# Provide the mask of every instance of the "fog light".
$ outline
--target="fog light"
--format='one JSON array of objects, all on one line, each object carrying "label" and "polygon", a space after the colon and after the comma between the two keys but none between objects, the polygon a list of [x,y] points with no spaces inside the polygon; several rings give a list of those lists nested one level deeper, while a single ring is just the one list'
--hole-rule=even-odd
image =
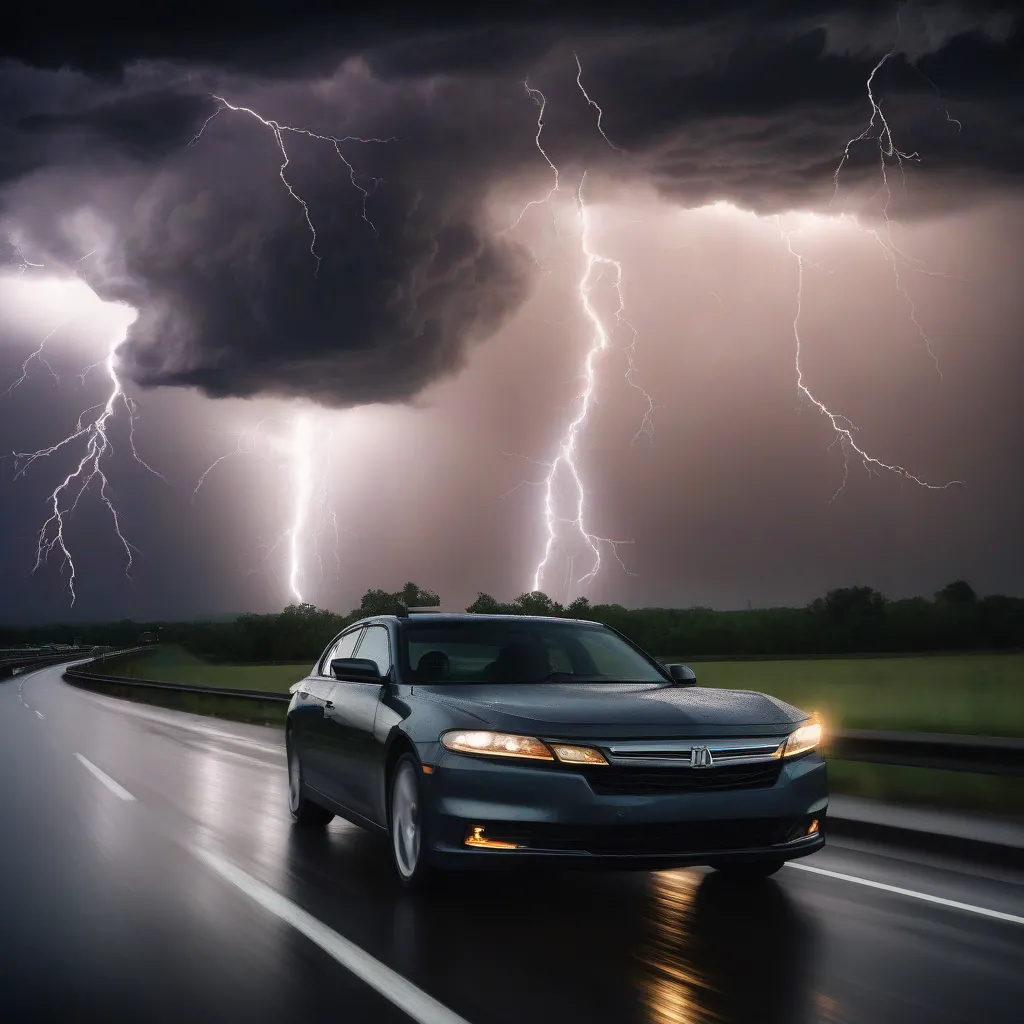
[{"label": "fog light", "polygon": [[495,839],[488,838],[484,836],[484,827],[480,826],[471,826],[468,834],[464,842],[466,846],[481,848],[512,850],[521,848],[516,844]]},{"label": "fog light", "polygon": [[813,835],[819,832],[819,819],[813,819],[808,827],[807,831],[807,835]]}]

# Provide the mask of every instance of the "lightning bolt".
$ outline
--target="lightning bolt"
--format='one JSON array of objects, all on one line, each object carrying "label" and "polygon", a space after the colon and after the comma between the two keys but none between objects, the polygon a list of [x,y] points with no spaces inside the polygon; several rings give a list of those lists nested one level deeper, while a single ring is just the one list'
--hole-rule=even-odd
[{"label": "lightning bolt", "polygon": [[[307,596],[303,566],[304,552],[308,545],[307,536],[311,534],[313,551],[323,577],[324,567],[320,546],[320,539],[327,520],[333,528],[335,564],[340,571],[339,540],[339,526],[336,514],[328,501],[328,483],[331,477],[329,460],[314,458],[318,440],[322,435],[326,445],[334,434],[320,432],[308,410],[295,414],[285,435],[274,435],[264,430],[269,419],[261,420],[252,432],[241,432],[236,439],[236,448],[216,458],[200,476],[193,492],[193,502],[210,475],[221,463],[237,457],[256,456],[273,460],[274,456],[282,457],[287,465],[291,500],[290,522],[268,548],[262,561],[266,563],[272,554],[282,546],[286,546],[286,588],[298,603],[305,603]],[[320,508],[320,521],[315,527],[310,527],[314,504]],[[314,468],[316,462],[324,462],[323,474],[316,480]]]},{"label": "lightning bolt", "polygon": [[303,603],[303,596],[300,587],[301,576],[300,557],[300,541],[306,526],[312,494],[312,468],[310,455],[311,443],[309,417],[300,413],[295,419],[290,447],[292,457],[293,519],[288,531],[290,568],[289,573],[289,589],[299,603]]},{"label": "lightning bolt", "polygon": [[[321,510],[321,525],[312,532],[312,546],[322,577],[324,569],[320,545],[324,515],[331,521],[335,538],[334,551],[335,563],[340,571],[338,520],[327,500],[328,461],[318,486],[314,486],[312,455],[315,437],[311,419],[307,413],[298,413],[292,423],[289,439],[268,437],[270,447],[289,462],[293,508],[290,524],[270,547],[264,561],[287,540],[287,589],[297,602],[305,603],[305,587],[302,567],[304,543],[313,503],[317,502]],[[310,236],[310,253],[315,261],[314,277],[318,274],[322,258],[317,251],[317,234],[308,203],[296,190],[287,174],[292,159],[285,144],[285,136],[289,133],[330,144],[347,171],[350,183],[361,195],[361,218],[378,238],[378,230],[369,217],[367,203],[383,179],[373,178],[369,189],[360,184],[353,164],[346,158],[341,146],[350,142],[363,144],[399,141],[397,135],[389,138],[349,136],[339,137],[285,124],[262,115],[250,107],[233,104],[223,97],[213,95],[219,106],[206,120],[188,145],[196,146],[213,120],[225,111],[244,114],[254,119],[271,131],[281,158],[278,175],[288,194],[300,208]],[[234,456],[257,453],[262,421],[251,436],[251,448],[243,447],[247,435],[241,435],[234,451],[218,457],[202,474],[193,493],[193,500],[212,470],[223,461]]]},{"label": "lightning bolt", "polygon": [[354,136],[339,137],[319,134],[305,128],[299,128],[266,118],[251,108],[233,104],[219,95],[212,96],[220,105],[206,120],[188,145],[196,146],[212,121],[225,110],[246,114],[271,130],[282,159],[278,174],[288,194],[301,208],[311,238],[309,250],[314,259],[317,273],[321,262],[321,257],[316,250],[317,235],[306,200],[295,190],[286,173],[291,161],[284,140],[285,132],[332,144],[336,154],[348,172],[351,185],[362,194],[362,205],[361,218],[377,236],[378,230],[368,216],[367,203],[382,179],[372,178],[372,190],[364,187],[359,183],[354,166],[345,156],[341,148],[342,144],[349,142],[366,143],[383,143],[398,141],[397,137],[384,138],[365,138]]},{"label": "lightning bolt", "polygon": [[34,360],[45,366],[56,384],[59,384],[59,378],[52,366],[43,354],[46,344],[60,328],[68,322],[65,318],[43,338],[39,346],[22,362],[22,374],[7,389],[1,397],[6,397],[26,380],[30,372],[29,366]]},{"label": "lightning bolt", "polygon": [[[652,436],[654,401],[636,380],[635,349],[639,333],[625,317],[622,263],[592,249],[590,235],[590,222],[584,196],[585,172],[575,193],[575,211],[580,227],[580,248],[584,267],[576,288],[580,306],[591,329],[591,338],[581,369],[582,386],[573,403],[575,411],[558,442],[556,457],[550,462],[537,464],[548,467],[544,480],[536,481],[543,489],[542,511],[545,539],[543,549],[533,575],[532,590],[539,590],[559,537],[559,525],[568,526],[574,530],[591,556],[590,568],[574,582],[581,586],[592,580],[602,566],[602,546],[609,548],[624,571],[629,572],[619,555],[619,545],[633,543],[599,536],[588,527],[586,491],[577,461],[580,439],[586,428],[591,408],[595,402],[598,358],[610,347],[613,334],[621,326],[629,332],[630,342],[622,349],[627,359],[626,381],[645,398],[646,408],[634,442],[642,435]],[[516,229],[530,208],[547,204],[557,233],[552,202],[561,190],[559,170],[545,149],[542,140],[547,99],[544,93],[525,81],[525,91],[538,107],[534,145],[552,172],[553,182],[545,196],[529,201],[506,231]],[[607,326],[592,301],[593,290],[607,272],[618,304],[613,314],[615,326]],[[622,153],[608,138],[602,126],[603,110],[587,93],[582,81],[582,67],[577,54],[573,53],[577,67],[576,83],[588,105],[597,110],[597,129],[608,145]],[[560,514],[557,491],[563,477],[572,491],[571,514]],[[575,554],[569,557],[567,590],[571,592]]]},{"label": "lightning bolt", "polygon": [[[833,176],[834,187],[830,205],[834,202],[839,190],[839,180],[842,169],[849,162],[852,148],[859,142],[872,139],[877,145],[882,183],[879,190],[885,196],[881,211],[885,226],[884,235],[873,228],[867,231],[879,245],[893,272],[896,289],[908,305],[910,319],[933,361],[937,372],[942,376],[931,338],[917,318],[915,304],[900,276],[900,264],[928,274],[916,266],[917,261],[902,252],[892,239],[892,222],[888,213],[892,197],[888,173],[889,161],[895,160],[906,189],[905,162],[920,161],[920,153],[901,150],[895,143],[890,125],[874,90],[875,77],[896,52],[901,34],[900,11],[896,10],[896,37],[892,46],[873,67],[866,80],[866,91],[871,110],[868,124],[859,135],[848,140]],[[937,485],[929,483],[900,465],[887,463],[869,454],[855,443],[854,432],[858,429],[847,417],[833,412],[805,386],[801,364],[801,343],[799,324],[802,304],[805,258],[792,247],[793,231],[784,231],[779,223],[781,233],[788,252],[796,260],[798,271],[796,309],[793,324],[795,347],[795,366],[798,391],[828,419],[844,454],[844,473],[842,481],[832,500],[841,492],[847,481],[849,451],[854,452],[869,473],[888,471],[928,489],[939,490],[962,484],[958,479]],[[946,111],[947,120],[955,121]]]},{"label": "lightning bolt", "polygon": [[[834,203],[839,191],[841,172],[850,159],[853,147],[860,142],[872,139],[877,145],[882,184],[874,195],[885,193],[881,211],[885,226],[884,237],[875,229],[869,229],[869,233],[875,238],[892,270],[896,289],[908,306],[910,320],[934,364],[939,377],[943,377],[931,337],[917,318],[915,304],[900,276],[900,265],[921,273],[929,273],[918,266],[919,261],[902,252],[892,239],[892,222],[888,213],[892,197],[888,174],[889,161],[895,160],[905,191],[906,185],[905,162],[919,162],[921,158],[918,152],[905,152],[896,145],[890,126],[874,90],[875,78],[887,62],[895,55],[901,34],[900,10],[896,10],[896,34],[893,44],[872,69],[866,81],[866,91],[871,110],[869,122],[859,135],[848,140],[833,176],[833,193],[829,205]],[[913,64],[913,66],[938,94],[938,88],[932,80]],[[961,124],[946,111],[946,119],[960,129]]]},{"label": "lightning bolt", "polygon": [[[622,316],[624,305],[621,288],[622,268],[618,262],[595,252],[590,248],[587,209],[583,196],[585,173],[576,194],[577,211],[581,225],[581,249],[585,259],[585,269],[578,286],[579,302],[593,330],[582,368],[583,387],[575,399],[576,411],[560,440],[556,457],[550,464],[544,483],[543,515],[547,534],[541,558],[534,571],[532,591],[540,590],[544,572],[552,556],[557,537],[557,523],[563,523],[574,527],[593,557],[590,569],[575,582],[581,586],[593,579],[601,567],[601,544],[609,546],[624,571],[628,571],[618,554],[619,544],[628,543],[598,536],[587,528],[586,492],[577,463],[580,434],[585,428],[596,390],[596,364],[599,357],[609,346],[610,334],[592,302],[592,292],[606,268],[611,267],[614,275],[613,286],[620,300],[615,315],[617,321],[625,322]],[[568,517],[559,515],[556,506],[556,487],[560,476],[567,476],[575,493],[574,514]],[[646,415],[641,431],[647,426],[648,419]],[[630,373],[634,366],[630,356]]]},{"label": "lightning bolt", "polygon": [[[124,339],[124,334],[111,345],[104,362],[111,389],[106,402],[83,411],[72,433],[54,445],[32,452],[14,452],[17,479],[26,473],[36,461],[50,456],[78,441],[82,442],[84,451],[76,467],[56,486],[47,499],[51,512],[38,533],[36,557],[33,573],[46,563],[56,549],[63,558],[61,569],[68,569],[68,588],[73,606],[76,599],[75,585],[77,570],[66,536],[67,520],[91,484],[98,479],[100,499],[109,511],[115,533],[125,552],[125,575],[130,581],[134,547],[123,533],[121,516],[114,502],[104,464],[115,451],[109,435],[111,423],[118,409],[123,407],[128,416],[129,431],[128,440],[133,459],[147,470],[166,482],[165,478],[140,457],[135,445],[134,432],[138,409],[135,402],[125,393],[116,368],[116,353]],[[52,332],[23,365],[23,376],[8,389],[8,393],[26,377],[28,364],[34,356],[42,360],[42,349]],[[88,418],[97,408],[101,411],[94,418]]]},{"label": "lightning bolt", "polygon": [[7,229],[6,233],[11,252],[11,257],[8,262],[13,264],[17,267],[19,277],[23,276],[26,271],[30,269],[39,269],[43,267],[43,264],[34,263],[28,260],[18,239]]},{"label": "lightning bolt", "polygon": [[792,326],[795,345],[795,361],[796,381],[799,392],[817,408],[820,414],[827,418],[844,453],[844,472],[842,481],[831,500],[835,499],[845,486],[848,479],[850,450],[856,455],[869,473],[878,473],[883,470],[897,475],[929,490],[943,490],[956,485],[962,485],[962,481],[955,480],[942,484],[931,484],[901,465],[885,462],[869,453],[857,444],[853,433],[859,429],[844,415],[833,412],[817,397],[809,389],[805,383],[801,362],[802,346],[799,323],[802,311],[805,257],[793,248],[793,237],[798,231],[783,229],[780,220],[776,218],[784,244],[797,265],[797,286],[795,312]]}]

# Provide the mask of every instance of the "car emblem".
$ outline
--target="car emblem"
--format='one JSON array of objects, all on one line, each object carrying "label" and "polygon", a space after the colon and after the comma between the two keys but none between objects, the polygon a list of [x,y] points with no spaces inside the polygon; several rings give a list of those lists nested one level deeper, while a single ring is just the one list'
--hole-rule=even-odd
[{"label": "car emblem", "polygon": [[711,767],[713,763],[713,759],[709,748],[705,746],[693,746],[690,751],[690,768],[702,768]]}]

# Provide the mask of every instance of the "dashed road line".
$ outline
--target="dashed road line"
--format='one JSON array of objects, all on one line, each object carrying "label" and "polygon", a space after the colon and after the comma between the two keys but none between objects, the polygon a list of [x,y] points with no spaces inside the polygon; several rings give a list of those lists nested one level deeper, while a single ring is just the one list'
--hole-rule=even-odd
[{"label": "dashed road line", "polygon": [[81,762],[83,766],[105,785],[110,791],[114,793],[121,799],[127,801],[134,801],[135,797],[123,787],[91,762],[81,754],[76,752],[75,757]]}]

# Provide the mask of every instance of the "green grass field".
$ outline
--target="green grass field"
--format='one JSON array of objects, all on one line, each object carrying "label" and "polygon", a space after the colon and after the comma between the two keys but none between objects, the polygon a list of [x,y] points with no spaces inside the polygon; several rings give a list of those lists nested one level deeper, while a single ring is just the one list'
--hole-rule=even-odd
[{"label": "green grass field", "polygon": [[[1024,736],[1024,655],[1019,654],[969,655],[748,662],[694,662],[698,685],[763,691],[807,711],[819,711],[829,727],[945,732],[1014,737]],[[661,660],[685,663],[685,657]]]},{"label": "green grass field", "polygon": [[257,665],[218,665],[207,662],[174,645],[166,644],[152,650],[110,660],[96,669],[105,674],[126,676],[162,682],[172,682],[201,686],[286,692],[291,684],[308,674],[311,664]]}]

